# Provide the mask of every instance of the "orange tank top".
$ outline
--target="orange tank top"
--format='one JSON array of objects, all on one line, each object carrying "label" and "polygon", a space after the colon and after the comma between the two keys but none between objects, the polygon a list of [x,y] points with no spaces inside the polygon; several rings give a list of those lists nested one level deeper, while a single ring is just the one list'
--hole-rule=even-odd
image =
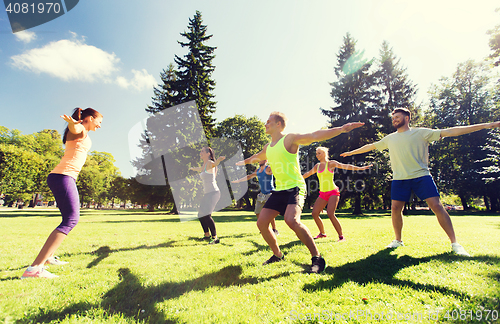
[{"label": "orange tank top", "polygon": [[84,138],[70,141],[66,141],[65,148],[65,152],[59,164],[53,169],[51,173],[61,174],[71,176],[76,180],[78,175],[84,164],[86,160],[87,154],[91,147],[91,141],[88,135]]}]

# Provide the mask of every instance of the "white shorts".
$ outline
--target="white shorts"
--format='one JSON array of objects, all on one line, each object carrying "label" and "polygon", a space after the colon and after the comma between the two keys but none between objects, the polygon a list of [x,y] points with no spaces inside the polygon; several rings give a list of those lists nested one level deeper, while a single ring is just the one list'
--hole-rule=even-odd
[{"label": "white shorts", "polygon": [[267,195],[260,192],[257,196],[257,199],[255,205],[255,214],[260,214],[261,211],[263,207],[271,195],[271,193],[267,194]]}]

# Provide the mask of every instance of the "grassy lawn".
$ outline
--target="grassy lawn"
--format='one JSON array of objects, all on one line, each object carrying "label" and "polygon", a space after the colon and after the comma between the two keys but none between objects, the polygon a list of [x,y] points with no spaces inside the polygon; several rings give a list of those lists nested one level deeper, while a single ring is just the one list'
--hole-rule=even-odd
[{"label": "grassy lawn", "polygon": [[[203,234],[198,221],[180,223],[176,216],[142,211],[105,211],[83,210],[80,222],[59,249],[58,254],[68,265],[50,267],[50,271],[61,277],[51,280],[35,279],[19,280],[25,268],[33,261],[48,235],[60,222],[59,210],[46,208],[17,210],[2,208],[0,212],[0,227],[2,231],[0,269],[0,323],[292,323],[451,322],[498,322],[500,293],[500,216],[455,214],[452,219],[459,241],[473,257],[465,258],[451,254],[450,244],[434,216],[424,213],[405,217],[403,237],[406,246],[392,251],[384,248],[394,238],[389,212],[366,213],[363,217],[354,217],[342,212],[338,214],[346,236],[347,242],[335,243],[336,233],[324,214],[328,237],[316,242],[329,265],[324,274],[316,275],[304,273],[310,264],[310,254],[279,216],[277,223],[280,233],[278,239],[287,261],[266,266],[260,265],[272,255],[257,230],[253,212],[231,211],[219,212],[214,215],[221,244],[210,246],[199,240]],[[309,212],[305,211],[302,219],[315,236],[318,232]]]}]

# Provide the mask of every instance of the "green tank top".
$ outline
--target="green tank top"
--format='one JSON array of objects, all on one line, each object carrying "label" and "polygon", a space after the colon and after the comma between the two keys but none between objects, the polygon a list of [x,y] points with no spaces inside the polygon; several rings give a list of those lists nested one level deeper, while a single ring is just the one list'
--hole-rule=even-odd
[{"label": "green tank top", "polygon": [[285,134],[273,147],[269,144],[266,150],[266,154],[268,162],[272,170],[276,183],[276,190],[281,191],[291,189],[295,187],[299,187],[301,195],[305,196],[306,192],[306,185],[300,170],[298,154],[293,154],[288,152],[284,145]]},{"label": "green tank top", "polygon": [[333,190],[338,189],[333,180],[334,176],[334,173],[329,170],[328,165],[328,161],[325,166],[325,169],[321,172],[319,172],[319,165],[318,168],[317,174],[319,181],[320,192],[328,192]]}]

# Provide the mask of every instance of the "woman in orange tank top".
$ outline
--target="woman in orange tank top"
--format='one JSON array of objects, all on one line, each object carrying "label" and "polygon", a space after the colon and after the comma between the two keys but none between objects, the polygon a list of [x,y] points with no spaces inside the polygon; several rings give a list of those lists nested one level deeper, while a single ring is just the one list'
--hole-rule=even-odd
[{"label": "woman in orange tank top", "polygon": [[34,262],[25,271],[21,278],[54,278],[58,277],[44,269],[45,264],[59,265],[68,263],[58,259],[54,254],[56,250],[65,238],[78,222],[80,205],[78,192],[76,184],[76,180],[80,171],[84,164],[91,145],[90,139],[88,136],[88,131],[93,131],[101,127],[102,115],[98,112],[91,108],[84,109],[76,108],[71,117],[66,115],[61,116],[68,124],[63,136],[63,142],[65,145],[65,152],[61,161],[48,176],[47,182],[56,200],[57,205],[60,210],[63,219],[61,223],[49,236]]}]

